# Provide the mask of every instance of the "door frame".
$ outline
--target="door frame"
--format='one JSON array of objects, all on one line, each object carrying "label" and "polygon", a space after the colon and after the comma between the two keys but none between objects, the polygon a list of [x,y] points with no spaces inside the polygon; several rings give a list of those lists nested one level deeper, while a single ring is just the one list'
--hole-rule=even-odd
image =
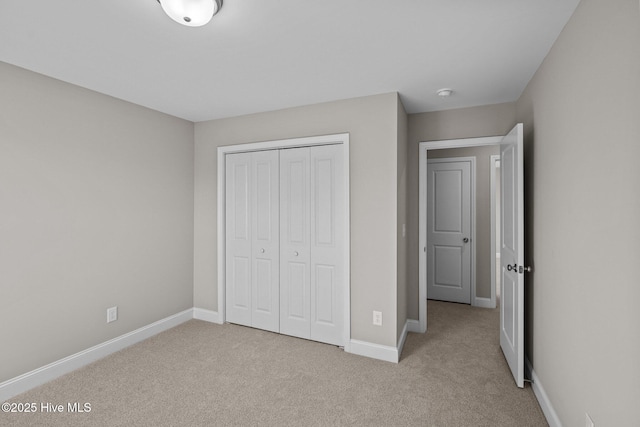
[{"label": "door frame", "polygon": [[[427,291],[426,287],[427,267],[426,257],[427,235],[426,229],[427,199],[427,188],[426,184],[427,174],[427,150],[472,147],[491,145],[498,145],[501,143],[503,136],[493,136],[491,137],[485,137],[432,141],[419,142],[419,243],[418,247],[419,269],[419,328],[417,332],[426,332],[427,328]],[[471,300],[473,305],[475,305],[475,292]]]},{"label": "door frame", "polygon": [[[475,300],[476,290],[476,156],[465,156],[463,157],[457,157],[437,158],[427,159],[427,170],[429,163],[443,163],[466,162],[470,163],[470,228],[469,232],[470,242],[470,248],[471,252],[470,257],[470,305],[478,305]],[[429,243],[425,239],[425,247]],[[428,212],[427,207],[425,203],[425,211]],[[427,174],[427,180],[429,179]]]},{"label": "door frame", "polygon": [[491,289],[490,304],[488,308],[496,308],[497,304],[496,296],[497,284],[497,275],[496,266],[499,255],[497,250],[498,248],[498,243],[496,240],[496,220],[497,214],[496,199],[496,172],[497,168],[500,163],[500,155],[490,155],[490,183],[491,201],[490,199],[491,207],[491,258],[492,262],[491,269]]},{"label": "door frame", "polygon": [[217,147],[217,257],[218,274],[217,278],[218,298],[218,312],[221,324],[226,321],[225,302],[225,243],[226,239],[225,230],[226,199],[225,194],[226,185],[225,181],[226,173],[225,169],[226,165],[225,159],[226,154],[292,148],[326,145],[341,145],[343,150],[344,168],[344,208],[342,213],[344,217],[345,231],[343,238],[344,248],[344,275],[343,279],[344,287],[344,350],[350,352],[350,328],[351,324],[350,309],[350,224],[349,143],[349,133],[327,135],[276,140],[224,146]]}]

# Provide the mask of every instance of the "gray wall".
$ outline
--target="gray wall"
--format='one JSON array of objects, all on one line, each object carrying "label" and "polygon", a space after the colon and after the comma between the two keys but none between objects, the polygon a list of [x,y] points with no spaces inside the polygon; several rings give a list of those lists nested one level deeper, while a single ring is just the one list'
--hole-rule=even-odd
[{"label": "gray wall", "polygon": [[[329,133],[351,133],[352,338],[395,346],[402,323],[402,245],[400,237],[403,211],[402,113],[395,93],[195,124],[195,213],[194,208],[194,135],[191,123],[0,63],[0,286],[1,382],[195,305],[216,311],[216,146]],[[527,354],[564,426],[582,426],[587,411],[598,425],[636,425],[636,406],[640,399],[640,337],[639,282],[634,268],[640,258],[640,167],[640,12],[637,0],[583,0],[517,103],[409,115],[407,145],[407,317],[418,319],[418,142],[504,134],[518,121],[525,122],[526,258],[535,271],[527,277]],[[118,304],[120,320],[105,324],[105,308]],[[371,326],[371,310],[384,312],[384,327]]]},{"label": "gray wall", "polygon": [[640,400],[640,371],[637,367],[640,356],[640,308],[640,290],[637,267],[640,256],[640,69],[640,13],[638,0],[583,0],[517,103],[517,119],[525,123],[526,247],[526,257],[535,270],[527,279],[527,353],[564,426],[583,426],[586,412],[591,414],[596,426],[638,426],[638,404]]},{"label": "gray wall", "polygon": [[491,298],[491,266],[493,259],[491,252],[491,191],[490,182],[491,178],[490,161],[491,155],[499,155],[500,151],[499,146],[489,146],[449,149],[428,150],[427,158],[476,157],[476,219],[475,223],[476,247],[476,297]]},{"label": "gray wall", "polygon": [[[398,213],[398,97],[396,93],[385,94],[231,118],[195,123],[195,229],[194,302],[196,307],[217,311],[217,157],[217,147],[252,142],[348,132],[350,136],[351,281],[351,337],[355,339],[395,347],[397,339],[397,310],[398,250],[397,235]],[[372,310],[383,311],[383,326],[372,326]]]},{"label": "gray wall", "polygon": [[418,200],[419,186],[419,143],[426,141],[504,135],[515,125],[515,103],[510,103],[435,112],[415,114],[410,114],[408,118],[408,161],[407,165],[408,187],[408,209],[407,218],[408,254],[407,258],[408,266],[408,319],[418,319],[418,272],[419,268],[418,259],[418,223],[419,205]]},{"label": "gray wall", "polygon": [[[193,219],[193,124],[0,62],[0,335],[2,339],[0,355],[0,382],[11,378],[191,307],[193,303],[192,283]],[[106,325],[106,308],[119,306],[119,320]]]}]

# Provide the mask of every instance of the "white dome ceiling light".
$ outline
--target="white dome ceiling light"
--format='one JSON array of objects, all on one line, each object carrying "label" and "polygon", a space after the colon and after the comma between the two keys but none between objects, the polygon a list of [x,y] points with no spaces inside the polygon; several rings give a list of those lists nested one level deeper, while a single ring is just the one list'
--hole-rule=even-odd
[{"label": "white dome ceiling light", "polygon": [[449,88],[442,88],[444,89],[440,89],[436,92],[438,96],[439,96],[442,98],[446,98],[451,96],[453,92],[453,90]]},{"label": "white dome ceiling light", "polygon": [[223,0],[158,0],[165,13],[174,21],[186,26],[195,27],[202,26],[208,23],[215,14],[219,11],[222,6]]}]

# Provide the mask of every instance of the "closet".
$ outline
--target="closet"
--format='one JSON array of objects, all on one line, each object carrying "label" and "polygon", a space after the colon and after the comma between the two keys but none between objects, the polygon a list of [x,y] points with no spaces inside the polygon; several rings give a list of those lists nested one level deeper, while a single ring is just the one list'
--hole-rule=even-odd
[{"label": "closet", "polygon": [[344,204],[345,183],[342,146],[338,145],[317,146],[226,154],[225,159],[225,309],[228,322],[337,345],[344,345],[344,235],[345,231]]}]

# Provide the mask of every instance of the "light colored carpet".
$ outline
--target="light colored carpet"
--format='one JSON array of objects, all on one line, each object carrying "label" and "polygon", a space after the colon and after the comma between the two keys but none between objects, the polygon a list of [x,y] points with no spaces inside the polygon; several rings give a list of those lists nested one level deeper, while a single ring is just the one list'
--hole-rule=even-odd
[{"label": "light colored carpet", "polygon": [[345,353],[336,347],[234,325],[217,325],[193,320],[14,398],[11,402],[49,402],[66,406],[68,402],[91,403],[91,412],[79,414],[59,413],[14,414],[0,413],[0,426],[194,426],[228,425],[293,426],[334,425],[402,426],[543,426],[547,424],[530,387],[517,389],[498,345],[498,310],[479,309],[464,305],[428,301],[428,334],[408,334],[401,361],[398,365]]}]

